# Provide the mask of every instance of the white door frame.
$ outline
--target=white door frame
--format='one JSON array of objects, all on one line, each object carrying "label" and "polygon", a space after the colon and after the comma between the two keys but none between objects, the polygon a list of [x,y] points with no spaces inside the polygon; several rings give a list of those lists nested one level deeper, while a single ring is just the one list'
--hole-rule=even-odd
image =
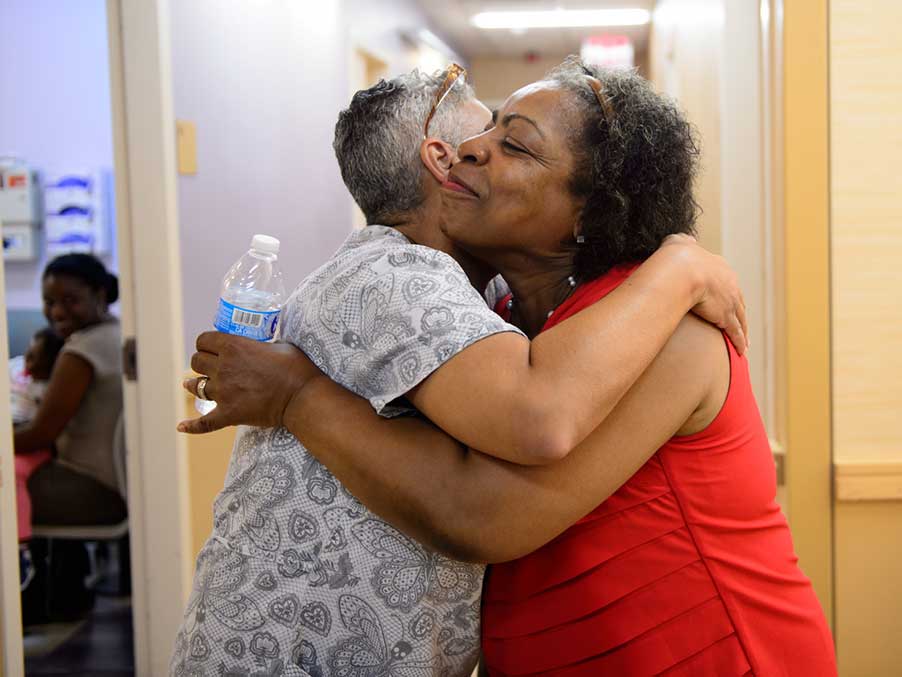
[{"label": "white door frame", "polygon": [[19,677],[24,674],[19,578],[18,541],[12,431],[9,394],[8,351],[4,262],[0,255],[0,607],[2,614],[0,621],[0,674],[9,677]]},{"label": "white door frame", "polygon": [[184,440],[174,429],[181,416],[182,396],[179,385],[184,369],[181,279],[177,201],[174,118],[171,81],[169,0],[145,0],[138,2],[107,0],[116,178],[116,200],[122,295],[122,336],[137,339],[137,382],[125,382],[125,418],[127,432],[136,674],[141,675],[166,675],[168,659],[190,585],[192,572]]}]

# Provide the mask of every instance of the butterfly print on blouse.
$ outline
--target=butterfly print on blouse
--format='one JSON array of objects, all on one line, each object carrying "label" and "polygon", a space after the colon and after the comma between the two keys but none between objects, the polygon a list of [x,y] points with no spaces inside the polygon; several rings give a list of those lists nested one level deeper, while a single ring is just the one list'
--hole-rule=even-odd
[{"label": "butterfly print on blouse", "polygon": [[198,559],[198,574],[195,578],[195,585],[187,606],[186,617],[192,619],[191,627],[186,628],[190,636],[197,626],[204,623],[208,614],[214,617],[225,626],[234,630],[246,631],[260,628],[266,620],[254,600],[237,590],[245,581],[247,569],[247,559],[238,552],[217,548],[216,551],[204,550]]},{"label": "butterfly print on blouse", "polygon": [[438,554],[428,551],[387,524],[377,519],[369,518],[352,526],[352,534],[366,550],[376,557],[379,562],[374,571],[371,582],[376,593],[389,608],[408,612],[425,599],[441,603],[452,603],[467,600],[476,592],[481,582],[477,567],[451,560]]},{"label": "butterfly print on blouse", "polygon": [[281,543],[281,534],[278,523],[271,509],[292,496],[295,488],[294,469],[284,456],[275,456],[257,462],[245,470],[224,492],[219,502],[219,509],[216,519],[216,531],[226,537],[232,536],[236,528],[246,534],[254,547],[252,554],[261,554],[273,559]]},{"label": "butterfly print on blouse", "polygon": [[352,634],[329,649],[327,663],[331,675],[335,677],[431,677],[439,673],[440,659],[432,656],[424,647],[415,647],[404,638],[403,624],[397,616],[386,617],[387,629],[367,601],[353,595],[342,595],[338,602],[340,618],[344,628]]}]

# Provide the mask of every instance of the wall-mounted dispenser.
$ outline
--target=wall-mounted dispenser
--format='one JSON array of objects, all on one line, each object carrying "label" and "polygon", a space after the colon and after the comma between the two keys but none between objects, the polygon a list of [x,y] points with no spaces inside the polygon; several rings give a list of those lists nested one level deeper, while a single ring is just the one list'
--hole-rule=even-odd
[{"label": "wall-mounted dispenser", "polygon": [[44,185],[46,244],[48,257],[73,252],[82,252],[98,254],[108,254],[111,248],[108,197],[109,174],[99,170],[48,174],[45,178]]},{"label": "wall-mounted dispenser", "polygon": [[38,254],[38,236],[37,229],[42,220],[41,193],[37,173],[19,158],[12,156],[0,156],[0,223],[2,227],[3,251],[4,261],[31,261],[36,259]]}]

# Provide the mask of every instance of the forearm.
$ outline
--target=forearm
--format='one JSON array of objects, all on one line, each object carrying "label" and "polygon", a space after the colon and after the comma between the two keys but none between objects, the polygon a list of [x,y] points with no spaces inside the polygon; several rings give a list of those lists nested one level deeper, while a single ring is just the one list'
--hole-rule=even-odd
[{"label": "forearm", "polygon": [[[324,377],[316,377],[302,389],[285,410],[284,425],[365,505],[404,533],[439,552],[459,560],[486,562],[506,561],[527,554],[552,539],[616,491],[679,426],[693,408],[684,395],[674,396],[676,385],[692,379],[685,373],[668,378],[661,374],[668,367],[657,362],[640,379],[607,420],[564,460],[545,466],[526,467],[468,450],[423,419],[387,419],[377,416],[366,401]],[[670,363],[690,362],[683,355]]]},{"label": "forearm", "polygon": [[28,424],[15,431],[14,436],[14,447],[15,453],[26,453],[50,448],[57,437],[45,429],[38,428],[32,424]]}]

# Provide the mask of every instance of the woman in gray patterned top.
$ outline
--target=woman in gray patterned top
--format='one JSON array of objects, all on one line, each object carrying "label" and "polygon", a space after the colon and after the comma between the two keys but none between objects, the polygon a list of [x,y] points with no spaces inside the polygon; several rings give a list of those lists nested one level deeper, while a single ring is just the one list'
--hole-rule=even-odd
[{"label": "woman in gray patterned top", "polygon": [[[655,355],[686,312],[714,290],[728,289],[700,309],[724,324],[735,320],[741,342],[740,298],[732,284],[711,284],[731,277],[718,262],[692,244],[679,243],[663,248],[637,275],[636,284],[587,312],[565,330],[530,344],[520,331],[497,317],[471,283],[485,287],[490,271],[456,249],[438,229],[444,182],[455,153],[445,139],[478,132],[489,123],[489,114],[462,86],[435,114],[429,136],[414,152],[441,80],[412,75],[357,94],[336,129],[336,151],[345,181],[372,225],[352,235],[326,265],[305,280],[286,305],[281,337],[305,352],[328,377],[369,401],[367,406],[386,417],[420,410],[464,442],[520,464],[544,464],[563,455],[603,419]],[[214,505],[214,532],[199,557],[197,574],[172,663],[173,674],[325,674],[370,677],[381,675],[465,675],[473,668],[478,650],[479,600],[483,567],[450,559],[409,538],[366,509],[345,486],[363,486],[347,463],[340,483],[295,437],[292,396],[305,368],[290,345],[262,346],[215,333],[202,335],[192,365],[207,378],[206,392],[220,403],[214,413],[181,428],[194,433],[239,421],[259,426],[240,430],[224,488]],[[405,458],[395,453],[376,493],[390,494],[392,485],[409,482]],[[285,372],[257,379],[241,372],[242,363],[258,364],[258,348]],[[402,186],[399,176],[410,176],[415,197],[401,191],[394,202],[371,179]],[[384,439],[355,436],[351,442],[361,456],[381,450]],[[391,519],[399,512],[376,500],[376,511]],[[433,544],[441,535],[423,537],[425,522],[414,537]],[[400,136],[411,146],[391,158]],[[418,425],[423,421],[406,416],[397,426]]]}]

